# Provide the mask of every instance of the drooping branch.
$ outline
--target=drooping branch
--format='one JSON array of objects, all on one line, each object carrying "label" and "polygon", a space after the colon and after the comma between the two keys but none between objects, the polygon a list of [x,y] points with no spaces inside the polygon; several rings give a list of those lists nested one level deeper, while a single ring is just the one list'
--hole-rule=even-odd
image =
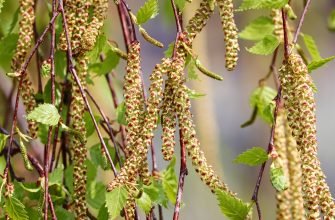
[{"label": "drooping branch", "polygon": [[299,21],[299,23],[294,36],[292,44],[296,44],[297,42],[298,37],[303,23],[305,18],[305,16],[307,12],[311,2],[311,0],[307,0],[304,4],[304,8],[303,12]]}]

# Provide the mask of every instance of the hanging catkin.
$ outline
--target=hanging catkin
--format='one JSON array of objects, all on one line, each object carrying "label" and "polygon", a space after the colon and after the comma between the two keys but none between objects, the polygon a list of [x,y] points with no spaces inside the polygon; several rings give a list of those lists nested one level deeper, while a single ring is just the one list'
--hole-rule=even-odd
[{"label": "hanging catkin", "polygon": [[334,204],[324,177],[320,167],[320,163],[317,157],[316,123],[315,107],[315,103],[313,91],[313,83],[311,77],[308,73],[308,69],[299,55],[291,54],[280,69],[280,79],[282,87],[282,94],[285,102],[284,104],[287,114],[288,122],[292,130],[292,134],[296,138],[302,164],[304,201],[304,206],[308,211],[307,215],[309,219],[320,219],[320,207],[326,218],[333,217],[334,209]]},{"label": "hanging catkin", "polygon": [[[72,123],[71,128],[83,135],[84,140],[79,139],[77,136],[73,136],[72,140],[71,149],[74,166],[73,176],[74,178],[74,204],[75,202],[74,210],[76,215],[76,219],[86,219],[87,214],[86,197],[86,177],[87,169],[85,163],[87,155],[86,142],[86,133],[85,122],[82,116],[85,111],[85,104],[80,92],[79,87],[76,83],[73,83],[72,88],[71,116]],[[80,81],[83,88],[87,87],[86,86],[86,77],[88,68],[87,65],[88,60],[84,56],[80,56],[75,58],[76,62],[76,70]]]},{"label": "hanging catkin", "polygon": [[284,41],[284,37],[283,22],[282,17],[281,10],[277,9],[272,9],[270,14],[272,18],[274,26],[274,29],[273,34],[279,38],[279,40],[283,42]]},{"label": "hanging catkin", "polygon": [[238,58],[238,53],[239,49],[237,28],[234,19],[234,10],[233,1],[231,0],[216,0],[217,6],[218,6],[224,33],[225,36],[224,39],[226,46],[226,52],[225,56],[226,60],[226,69],[230,71],[234,69],[236,67]]},{"label": "hanging catkin", "polygon": [[[20,16],[21,16],[19,24],[19,35],[16,49],[14,55],[12,59],[12,68],[14,72],[20,73],[21,66],[24,62],[27,54],[32,44],[34,36],[33,30],[33,26],[35,18],[34,5],[34,0],[20,0]],[[27,72],[20,76],[20,81],[22,77],[23,79],[21,90],[21,96],[23,100],[24,105],[26,109],[26,113],[29,114],[36,106],[36,101],[34,97],[34,90],[28,74]],[[28,120],[28,126],[31,138],[37,138],[37,131],[38,127],[35,121]]]}]

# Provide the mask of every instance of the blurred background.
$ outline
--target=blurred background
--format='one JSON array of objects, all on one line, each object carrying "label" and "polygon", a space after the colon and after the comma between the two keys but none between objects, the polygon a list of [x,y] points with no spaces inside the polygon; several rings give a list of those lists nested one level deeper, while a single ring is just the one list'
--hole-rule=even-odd
[{"label": "blurred background", "polygon": [[[224,77],[224,81],[215,81],[199,73],[200,80],[196,80],[189,83],[190,87],[198,92],[207,94],[206,96],[192,101],[192,110],[195,116],[196,127],[202,148],[213,167],[229,186],[234,191],[245,201],[250,201],[260,167],[249,167],[233,163],[234,158],[242,152],[254,146],[267,147],[270,135],[270,127],[258,117],[253,125],[245,128],[240,128],[241,124],[250,118],[252,110],[249,104],[250,93],[258,86],[258,80],[267,74],[271,60],[271,56],[259,56],[248,53],[244,48],[252,46],[252,42],[240,40],[240,54],[238,66],[234,72],[227,72],[224,67],[224,37],[218,12],[216,11],[204,30],[194,42],[194,49],[205,66]],[[335,159],[335,145],[334,141],[335,129],[335,62],[332,62],[312,73],[313,78],[318,89],[316,94],[317,110],[317,122],[319,147],[319,157],[333,195],[335,194]],[[190,163],[188,163],[189,173],[186,178],[183,197],[185,205],[181,211],[181,219],[191,220],[212,219],[225,219],[218,208],[216,198],[205,185],[201,182]],[[175,25],[170,2],[171,1],[160,1],[160,15],[143,26],[154,37],[164,43],[165,48],[159,49],[149,44],[138,35],[139,40],[142,44],[142,68],[148,88],[148,77],[155,64],[162,58],[167,47],[175,38]],[[335,33],[330,32],[327,28],[327,17],[335,6],[335,2],[330,0],[312,2],[301,31],[314,37],[323,58],[335,55]],[[88,88],[110,118],[115,118],[115,111],[106,81],[103,77],[95,77],[93,85]],[[275,192],[269,181],[267,168],[261,186],[259,198],[262,212],[264,219],[275,219]],[[105,32],[109,39],[118,43],[119,47],[125,49],[121,32],[120,24],[116,7],[111,4],[105,26]],[[5,98],[11,92],[11,80],[5,76],[5,72],[0,69],[0,119],[3,124],[7,104]],[[240,31],[251,21],[260,15],[269,15],[269,10],[253,10],[245,12],[236,12],[235,17]],[[17,7],[17,1],[11,1],[7,0],[0,16],[0,27],[2,32],[7,28]],[[46,10],[46,1],[41,0],[38,5],[37,25],[40,34],[49,20]],[[117,75],[116,85],[118,89],[119,100],[122,100],[122,82],[125,65],[125,61],[120,61],[119,65],[115,71]],[[160,151],[160,131],[158,129],[155,141],[159,169],[163,169],[167,164],[162,158]],[[200,1],[193,0],[192,4],[187,4],[184,11],[184,23],[192,16]],[[303,6],[303,1],[293,1],[293,9],[300,18]],[[131,9],[135,12],[145,1],[127,0]],[[167,219],[171,219],[173,208],[163,211]],[[42,150],[39,143],[35,143],[31,146],[38,152]],[[88,144],[96,144],[98,140],[96,136],[92,136]],[[99,177],[108,180],[111,174],[103,173]],[[282,59],[282,49],[276,64],[278,68]],[[271,87],[275,86],[271,77],[267,83]],[[234,1],[235,9],[240,5],[241,0]],[[296,27],[298,21],[292,21],[291,26]],[[29,67],[34,74],[35,69],[34,64]],[[177,161],[179,161],[179,146],[177,148]],[[37,77],[32,79],[37,87]],[[179,174],[179,162],[175,168]],[[21,112],[18,117],[22,117],[25,113]]]}]

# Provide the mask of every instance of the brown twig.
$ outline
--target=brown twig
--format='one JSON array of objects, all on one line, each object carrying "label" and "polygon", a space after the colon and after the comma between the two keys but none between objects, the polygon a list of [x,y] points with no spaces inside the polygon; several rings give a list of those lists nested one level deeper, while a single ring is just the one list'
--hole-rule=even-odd
[{"label": "brown twig", "polygon": [[[40,57],[38,52],[37,50],[36,57],[36,67],[38,79],[38,93],[42,94],[43,93],[42,82],[41,72],[40,67],[41,69],[41,64]],[[37,29],[36,18],[33,25],[34,36],[35,44],[37,43],[38,35]],[[36,9],[38,2],[38,0],[35,0],[34,9],[36,15]]]},{"label": "brown twig", "polygon": [[293,45],[297,43],[297,41],[301,28],[305,18],[305,16],[310,5],[311,1],[312,0],[306,0],[308,1],[304,2],[304,9],[302,14],[297,28],[294,36],[292,44],[293,44]]},{"label": "brown twig", "polygon": [[[107,125],[108,129],[109,136],[111,137],[113,145],[114,145],[116,156],[119,163],[120,165],[121,163],[120,157],[119,150],[118,152],[116,141],[113,132],[113,130],[105,114],[98,104],[94,98],[89,92],[86,88],[85,90],[86,94],[88,95],[100,113],[100,114]],[[114,165],[115,164],[112,164],[112,168],[114,173],[117,173],[116,169]],[[107,153],[106,151],[105,153]]]},{"label": "brown twig", "polygon": [[176,201],[174,211],[173,220],[178,220],[179,218],[179,214],[181,201],[182,197],[184,182],[185,177],[188,173],[186,163],[186,148],[184,142],[181,140],[183,139],[182,137],[183,135],[181,130],[179,130],[180,140],[180,144],[181,160],[180,171],[179,175],[178,188],[176,199]]},{"label": "brown twig", "polygon": [[[100,141],[106,153],[107,158],[112,167],[115,167],[110,154],[106,145],[104,141],[101,133],[97,123],[95,119],[91,108],[87,99],[86,94],[82,86],[79,78],[78,77],[76,70],[74,66],[73,59],[71,44],[69,37],[67,22],[63,6],[63,2],[61,0],[59,4],[59,9],[62,15],[63,21],[63,27],[65,34],[67,46],[67,50],[69,65],[69,69],[76,83],[79,88],[80,92],[85,104],[86,108],[87,108],[92,120]],[[117,174],[116,170],[113,170],[115,176],[117,176]]]},{"label": "brown twig", "polygon": [[288,38],[287,19],[287,15],[284,9],[283,8],[281,9],[282,15],[283,26],[284,36],[284,55],[285,59],[287,59],[289,55],[289,47]]},{"label": "brown twig", "polygon": [[[45,183],[44,190],[44,219],[47,220],[48,218],[48,208],[49,202],[52,203],[51,197],[49,201],[49,182],[48,184],[49,177],[48,179],[49,173],[49,158],[51,141],[53,128],[54,127],[50,126],[48,132],[47,144],[45,145],[44,154],[44,174],[45,180],[44,185]],[[56,41],[55,23],[53,22],[52,21],[50,31],[51,37],[50,48],[50,55],[49,59],[51,67],[50,71],[51,83],[51,104],[55,106],[55,62],[54,58],[55,52],[55,39]],[[52,16],[55,17],[57,12],[56,7],[56,0],[52,0]],[[38,57],[38,52],[37,55]]]}]

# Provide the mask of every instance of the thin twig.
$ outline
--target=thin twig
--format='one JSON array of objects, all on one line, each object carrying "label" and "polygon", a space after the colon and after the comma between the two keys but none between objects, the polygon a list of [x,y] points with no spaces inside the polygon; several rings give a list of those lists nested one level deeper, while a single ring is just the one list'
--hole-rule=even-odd
[{"label": "thin twig", "polygon": [[[96,107],[100,113],[100,114],[107,125],[108,129],[108,132],[112,140],[112,142],[114,146],[116,154],[117,159],[120,165],[121,163],[120,157],[119,150],[118,152],[116,141],[113,132],[113,130],[105,114],[94,98],[89,92],[86,88],[85,90],[86,94],[88,95],[93,102]],[[112,167],[113,171],[114,169],[116,173],[117,172],[115,167]]]},{"label": "thin twig", "polygon": [[[38,79],[38,93],[42,94],[43,93],[42,82],[41,72],[40,67],[41,69],[41,64],[40,57],[38,51],[36,53],[36,67]],[[34,35],[35,45],[37,42],[38,36],[36,20],[35,18],[33,26]],[[34,9],[36,15],[36,7],[37,9],[38,0],[35,0]]]},{"label": "thin twig", "polygon": [[[113,169],[114,166],[115,167],[110,154],[106,145],[104,141],[101,133],[97,123],[95,119],[91,108],[87,99],[86,94],[81,84],[81,83],[74,66],[72,52],[71,43],[69,37],[67,22],[63,6],[63,2],[61,0],[59,4],[63,20],[63,28],[65,33],[67,45],[67,51],[69,63],[69,69],[76,83],[79,88],[81,95],[87,108],[92,120],[94,124],[95,129],[98,135],[100,141],[106,153],[107,158]],[[117,176],[117,171],[115,170],[117,169],[113,170],[115,176]]]},{"label": "thin twig", "polygon": [[297,41],[301,28],[305,18],[305,16],[307,12],[309,5],[310,7],[311,0],[307,0],[306,4],[305,2],[304,5],[304,9],[302,14],[297,28],[293,39],[293,45],[297,43]]},{"label": "thin twig", "polygon": [[173,220],[177,220],[179,219],[179,215],[180,207],[182,196],[184,184],[184,181],[185,177],[188,173],[186,163],[186,148],[184,142],[182,141],[183,137],[182,137],[183,135],[181,130],[179,130],[180,140],[180,145],[181,159],[180,172],[179,176],[178,189],[177,193],[175,206],[174,211]]},{"label": "thin twig", "polygon": [[284,9],[283,8],[281,9],[282,15],[283,26],[284,36],[284,55],[285,59],[287,59],[289,55],[289,47],[288,38],[287,19],[287,15]]},{"label": "thin twig", "polygon": [[[44,154],[44,172],[45,178],[44,185],[45,183],[44,190],[44,219],[47,220],[48,218],[48,208],[49,202],[52,203],[51,197],[49,201],[49,182],[48,184],[49,178],[48,179],[49,173],[49,158],[51,141],[53,128],[54,127],[50,126],[48,132],[47,144],[45,145]],[[51,67],[50,71],[51,83],[51,104],[55,106],[55,62],[54,58],[55,52],[55,39],[56,41],[55,23],[53,22],[52,21],[50,31],[51,37],[50,48],[50,55],[49,59]],[[52,0],[52,15],[54,18],[57,12],[56,7],[56,0]]]}]

